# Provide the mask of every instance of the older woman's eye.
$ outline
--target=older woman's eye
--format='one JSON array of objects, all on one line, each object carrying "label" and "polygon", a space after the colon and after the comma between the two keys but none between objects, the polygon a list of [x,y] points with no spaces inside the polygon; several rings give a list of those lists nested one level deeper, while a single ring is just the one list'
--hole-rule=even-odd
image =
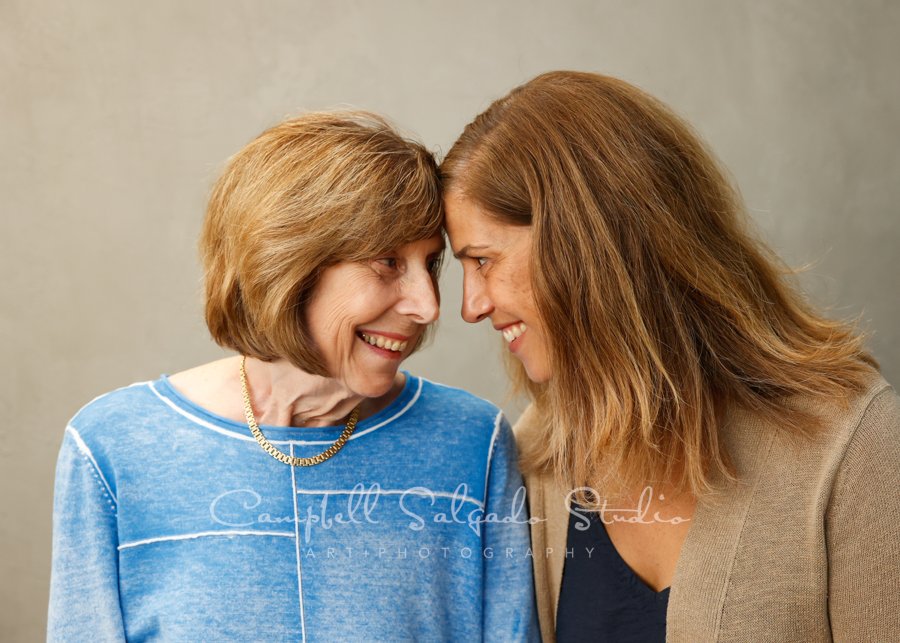
[{"label": "older woman's eye", "polygon": [[427,267],[430,273],[435,274],[439,272],[441,265],[442,261],[441,256],[437,256],[429,260]]},{"label": "older woman's eye", "polygon": [[397,268],[397,259],[392,257],[386,257],[382,258],[376,259],[376,262],[388,268],[393,269]]},{"label": "older woman's eye", "polygon": [[479,268],[483,267],[487,262],[487,258],[483,257],[473,257],[471,258],[475,261]]}]

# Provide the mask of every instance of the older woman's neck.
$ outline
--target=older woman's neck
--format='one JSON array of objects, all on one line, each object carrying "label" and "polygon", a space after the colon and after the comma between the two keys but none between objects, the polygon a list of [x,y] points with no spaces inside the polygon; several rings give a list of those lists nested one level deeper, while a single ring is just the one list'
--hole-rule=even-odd
[{"label": "older woman's neck", "polygon": [[248,358],[246,364],[247,379],[252,405],[258,423],[279,426],[329,426],[341,424],[357,405],[366,399],[349,391],[344,384],[335,379],[309,374],[297,368],[285,360],[269,362]]},{"label": "older woman's neck", "polygon": [[[246,364],[247,379],[252,406],[257,423],[278,426],[329,426],[343,423],[354,407],[361,404],[360,417],[365,417],[382,408],[391,396],[385,396],[385,400],[369,400],[353,394],[338,381],[304,373],[285,361],[269,362],[248,358]],[[169,377],[170,384],[185,397],[210,412],[240,423],[246,423],[240,377],[240,357],[230,357],[180,372]]]}]

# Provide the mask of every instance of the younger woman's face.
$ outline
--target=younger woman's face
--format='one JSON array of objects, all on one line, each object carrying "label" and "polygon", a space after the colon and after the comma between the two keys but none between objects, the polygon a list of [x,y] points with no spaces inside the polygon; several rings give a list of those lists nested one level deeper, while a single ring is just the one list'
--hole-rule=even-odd
[{"label": "younger woman's face", "polygon": [[495,329],[502,333],[509,349],[522,363],[530,380],[545,383],[551,376],[544,328],[538,316],[532,293],[531,274],[531,227],[503,223],[488,214],[475,202],[451,190],[445,197],[446,226],[454,256],[460,260],[464,271],[462,316],[467,322],[475,323],[489,318]]}]

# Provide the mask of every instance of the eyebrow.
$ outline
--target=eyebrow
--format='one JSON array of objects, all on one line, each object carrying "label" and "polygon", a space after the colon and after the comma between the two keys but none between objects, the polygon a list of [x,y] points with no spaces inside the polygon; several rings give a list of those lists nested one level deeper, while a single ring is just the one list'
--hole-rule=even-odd
[{"label": "eyebrow", "polygon": [[463,257],[467,257],[470,250],[475,249],[484,249],[490,247],[487,245],[470,245],[465,246],[457,252],[453,253],[454,258],[459,259]]}]

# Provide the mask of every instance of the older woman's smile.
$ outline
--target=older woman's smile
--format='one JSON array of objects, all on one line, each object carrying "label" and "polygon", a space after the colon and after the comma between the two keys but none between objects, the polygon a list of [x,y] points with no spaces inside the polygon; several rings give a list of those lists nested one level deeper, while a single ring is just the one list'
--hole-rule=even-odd
[{"label": "older woman's smile", "polygon": [[377,350],[383,352],[389,353],[388,357],[395,358],[400,358],[408,345],[408,337],[399,335],[394,333],[378,333],[366,330],[362,330],[357,333],[359,338]]}]

